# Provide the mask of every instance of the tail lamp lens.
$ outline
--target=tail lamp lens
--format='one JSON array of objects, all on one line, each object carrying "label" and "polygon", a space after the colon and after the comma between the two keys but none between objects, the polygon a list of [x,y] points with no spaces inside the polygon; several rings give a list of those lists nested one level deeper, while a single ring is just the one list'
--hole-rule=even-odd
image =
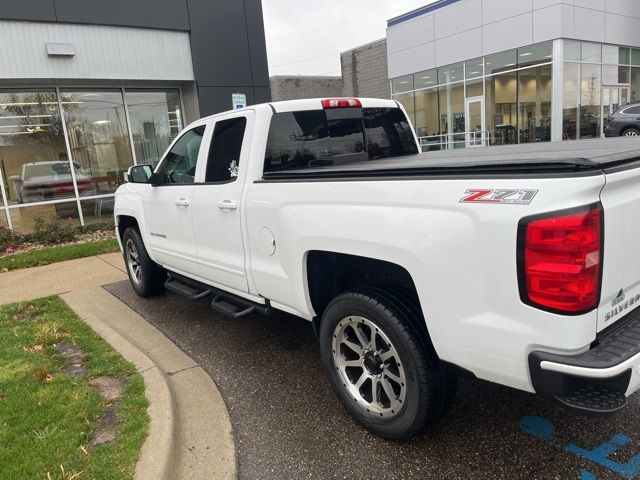
[{"label": "tail lamp lens", "polygon": [[603,212],[601,205],[594,205],[583,210],[566,214],[552,214],[548,216],[524,222],[521,233],[524,237],[524,252],[520,252],[523,259],[521,266],[521,291],[526,302],[536,307],[561,313],[574,314],[585,313],[597,307],[600,294],[601,277]]},{"label": "tail lamp lens", "polygon": [[322,100],[323,109],[351,108],[362,108],[362,105],[359,99],[351,98],[337,98],[335,99],[328,99]]}]

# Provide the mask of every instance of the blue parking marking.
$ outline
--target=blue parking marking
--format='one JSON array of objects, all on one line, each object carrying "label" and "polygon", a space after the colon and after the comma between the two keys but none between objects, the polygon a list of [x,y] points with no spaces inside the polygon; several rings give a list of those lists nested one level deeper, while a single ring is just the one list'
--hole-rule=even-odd
[{"label": "blue parking marking", "polygon": [[623,465],[608,458],[616,451],[630,443],[631,439],[624,435],[615,435],[611,440],[591,450],[587,450],[571,444],[565,446],[565,450],[598,464],[629,479],[636,479],[640,474],[640,455],[637,455]]},{"label": "blue parking marking", "polygon": [[555,427],[549,420],[539,417],[532,417],[526,416],[520,422],[521,428],[526,432],[532,435],[543,439],[548,442],[554,442],[558,439],[554,436],[555,431]]},{"label": "blue parking marking", "polygon": [[[610,459],[611,455],[622,448],[626,446],[631,442],[630,438],[622,434],[618,434],[613,436],[610,440],[591,450],[585,449],[573,444],[564,445],[563,449],[620,475],[630,480],[640,478],[640,454],[623,464],[614,461]],[[547,418],[528,416],[521,419],[520,426],[522,430],[549,443],[560,443],[559,438],[555,434],[556,428]],[[596,476],[588,471],[581,471],[581,480],[596,480]]]}]

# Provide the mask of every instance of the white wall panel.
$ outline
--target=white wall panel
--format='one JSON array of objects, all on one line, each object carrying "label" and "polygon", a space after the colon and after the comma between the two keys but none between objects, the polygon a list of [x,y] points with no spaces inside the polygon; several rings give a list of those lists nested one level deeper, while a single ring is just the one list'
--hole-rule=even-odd
[{"label": "white wall panel", "polygon": [[526,13],[531,12],[532,8],[532,0],[482,0],[482,20],[484,24],[487,24],[506,19]]},{"label": "white wall panel", "polygon": [[[577,7],[581,7],[596,10],[605,11],[605,0],[574,0],[574,5]],[[636,1],[634,0],[628,0],[631,1]]]},{"label": "white wall panel", "polygon": [[482,56],[483,55],[482,46],[482,28],[478,28],[470,30],[442,39],[436,40],[435,45],[435,59],[437,65],[446,65],[463,61]]},{"label": "white wall panel", "polygon": [[573,5],[573,0],[533,0],[533,10],[536,10],[548,7],[554,5],[564,4],[568,4]]},{"label": "white wall panel", "polygon": [[[140,80],[193,80],[194,76],[188,33],[179,32],[133,28],[25,22],[0,21],[0,79],[107,79]],[[47,57],[45,43],[72,43],[76,51],[76,57]]]},{"label": "white wall panel", "polygon": [[632,17],[627,17],[615,14],[606,13],[605,16],[605,42],[622,45],[631,45],[635,44],[637,37],[637,32],[634,30],[638,20]]},{"label": "white wall panel", "polygon": [[434,14],[428,14],[407,21],[397,26],[392,27],[387,30],[387,48],[389,53],[391,53],[413,47],[419,44],[431,42],[435,40]]},{"label": "white wall panel", "polygon": [[[422,56],[411,57],[408,53],[397,57],[393,61],[395,67],[404,74],[421,70],[435,58],[435,67],[477,57],[478,44],[482,45],[482,53],[486,55],[541,42],[563,38],[640,47],[640,0],[462,0],[455,3],[400,24],[395,25],[388,30],[391,43],[390,54],[390,70],[395,71],[391,66],[391,55],[396,51],[414,48],[421,56],[423,49],[416,48],[420,43],[435,41],[435,52],[429,55],[427,62]],[[419,69],[410,67],[410,61],[420,65]],[[478,29],[483,33],[478,42]]]},{"label": "white wall panel", "polygon": [[436,67],[435,58],[434,42],[431,42],[398,52],[393,53],[388,56],[389,78],[393,78],[408,74],[430,69]]},{"label": "white wall panel", "polygon": [[437,39],[453,35],[468,30],[482,26],[482,4],[481,0],[463,0],[450,6],[434,11],[435,21],[435,38]]},{"label": "white wall panel", "polygon": [[607,0],[605,6],[606,12],[631,17],[635,17],[637,12],[637,4],[640,3],[636,0]]},{"label": "white wall panel", "polygon": [[533,17],[531,13],[522,15],[483,26],[483,47],[485,55],[496,53],[516,47],[531,45],[533,42]]},{"label": "white wall panel", "polygon": [[597,42],[603,42],[605,37],[604,31],[605,27],[605,15],[603,11],[598,11],[584,8],[575,7],[575,39],[586,40]]},{"label": "white wall panel", "polygon": [[563,17],[562,13],[563,5],[557,4],[552,6],[533,11],[533,43],[538,43],[563,37]]}]

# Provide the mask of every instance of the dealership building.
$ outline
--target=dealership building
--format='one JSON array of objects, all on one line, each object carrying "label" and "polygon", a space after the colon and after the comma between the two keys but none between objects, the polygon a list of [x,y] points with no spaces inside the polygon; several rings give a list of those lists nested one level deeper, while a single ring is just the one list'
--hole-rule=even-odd
[{"label": "dealership building", "polygon": [[241,93],[249,104],[271,101],[262,13],[260,0],[112,0],[103,2],[80,0],[3,0],[0,14],[0,224],[22,232],[32,230],[36,218],[58,217],[80,223],[112,222],[114,192],[124,181],[123,175],[131,165],[157,162],[170,143],[185,125],[199,117],[232,109],[232,94]]},{"label": "dealership building", "polygon": [[402,103],[410,114],[425,150],[582,139],[602,137],[605,119],[617,108],[632,100],[640,100],[640,1],[623,0],[440,0],[388,21],[387,40],[389,73],[393,98]]}]

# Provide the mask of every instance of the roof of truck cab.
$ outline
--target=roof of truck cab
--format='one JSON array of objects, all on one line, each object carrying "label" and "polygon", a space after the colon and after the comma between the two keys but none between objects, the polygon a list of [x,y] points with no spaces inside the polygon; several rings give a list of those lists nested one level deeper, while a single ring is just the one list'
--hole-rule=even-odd
[{"label": "roof of truck cab", "polygon": [[[355,98],[357,97],[328,97],[272,102],[252,105],[236,110],[230,110],[211,115],[197,120],[188,125],[187,128],[202,124],[210,120],[236,113],[240,113],[245,110],[270,110],[279,113],[309,110],[319,110],[323,108],[321,103],[323,99],[342,98]],[[385,99],[363,98],[358,98],[364,108],[395,108],[399,105],[396,101]]]},{"label": "roof of truck cab", "polygon": [[[270,103],[277,113],[286,112],[323,109],[321,100],[335,98],[348,98],[346,97],[336,97],[326,96],[328,97],[283,101]],[[393,108],[399,105],[395,100],[367,98],[361,98],[357,98],[361,103],[363,108]],[[356,97],[347,97],[351,99]]]},{"label": "roof of truck cab", "polygon": [[424,153],[336,166],[272,172],[265,174],[266,179],[286,177],[325,176],[394,175],[427,173],[440,174],[447,173],[458,174],[468,170],[477,173],[532,170],[578,171],[603,169],[640,160],[640,140],[632,137],[541,143],[459,149]]}]

